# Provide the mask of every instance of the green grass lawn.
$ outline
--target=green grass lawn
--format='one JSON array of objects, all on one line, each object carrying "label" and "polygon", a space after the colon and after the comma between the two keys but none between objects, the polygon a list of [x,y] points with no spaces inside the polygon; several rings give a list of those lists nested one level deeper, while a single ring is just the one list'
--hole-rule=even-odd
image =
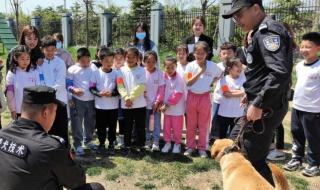
[{"label": "green grass lawn", "polygon": [[[150,152],[141,153],[137,152],[124,156],[121,154],[120,150],[116,150],[116,155],[111,157],[100,156],[86,149],[87,155],[76,160],[86,169],[86,172],[88,181],[96,181],[102,183],[108,189],[113,189],[117,190],[122,189],[172,189],[189,190],[202,189],[218,190],[222,189],[222,181],[219,163],[211,159],[203,159],[196,157],[186,157],[182,155],[164,154],[158,152],[154,153]],[[299,172],[293,172],[291,173],[285,172],[287,178],[293,189],[298,190],[318,190],[320,186],[320,177],[310,178],[303,177]],[[285,130],[285,138],[288,160],[290,156],[290,152],[291,136],[289,127],[290,125],[290,111],[284,120]],[[7,111],[2,114],[2,123],[5,127],[10,121],[10,113]],[[174,54],[170,51],[160,52],[161,61],[167,54]],[[75,56],[76,48],[69,48],[70,52]],[[93,58],[95,50],[94,48],[90,48]],[[0,58],[6,60],[5,54],[1,54]],[[279,166],[286,162],[278,162]]]}]

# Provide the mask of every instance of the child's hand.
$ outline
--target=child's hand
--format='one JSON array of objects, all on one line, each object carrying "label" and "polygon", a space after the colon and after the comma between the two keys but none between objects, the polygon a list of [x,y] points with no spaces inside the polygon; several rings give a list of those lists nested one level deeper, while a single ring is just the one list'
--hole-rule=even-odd
[{"label": "child's hand", "polygon": [[164,113],[165,111],[166,113],[166,111],[169,107],[169,105],[165,104],[163,104],[160,109],[160,111]]},{"label": "child's hand", "polygon": [[11,112],[11,117],[14,121],[15,120],[17,119],[17,115],[15,111]]},{"label": "child's hand", "polygon": [[152,106],[152,108],[153,112],[157,112],[160,104],[159,102],[155,102]]},{"label": "child's hand", "polygon": [[133,104],[131,100],[129,99],[125,101],[125,106],[129,108],[131,108]]},{"label": "child's hand", "polygon": [[4,61],[0,59],[0,66],[2,66],[3,62]]},{"label": "child's hand", "polygon": [[70,108],[74,108],[75,106],[75,105],[74,101],[70,100],[69,101],[69,106]]},{"label": "child's hand", "polygon": [[36,63],[38,65],[42,65],[44,62],[45,61],[41,58],[39,58]]},{"label": "child's hand", "polygon": [[227,91],[223,93],[223,96],[227,97],[225,98],[229,98],[233,97],[233,95],[231,91]]},{"label": "child's hand", "polygon": [[107,91],[108,90],[104,90],[102,91],[98,94],[102,97],[104,96],[107,97],[111,97],[112,96],[111,92]]},{"label": "child's hand", "polygon": [[83,96],[84,93],[82,89],[78,88],[74,88],[73,90],[73,94],[75,94],[75,95],[80,97]]},{"label": "child's hand", "polygon": [[247,97],[247,95],[245,94],[240,101],[240,107],[245,107],[246,106],[248,102]]}]

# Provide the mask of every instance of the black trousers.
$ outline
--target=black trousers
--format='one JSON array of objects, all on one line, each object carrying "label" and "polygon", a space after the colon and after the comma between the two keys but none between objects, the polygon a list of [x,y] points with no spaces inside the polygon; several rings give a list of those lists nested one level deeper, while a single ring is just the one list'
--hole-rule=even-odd
[{"label": "black trousers", "polygon": [[105,190],[105,188],[99,183],[88,183],[80,187],[73,189],[71,190]]},{"label": "black trousers", "polygon": [[[257,131],[262,132],[262,134],[259,134],[251,130],[245,131],[243,135],[243,140],[240,141],[242,151],[246,157],[252,164],[257,171],[271,184],[274,186],[274,182],[272,178],[272,174],[266,162],[266,158],[269,152],[269,148],[273,138],[276,127],[280,125],[287,112],[288,106],[288,101],[284,100],[280,102],[276,100],[274,105],[279,105],[275,108],[270,108],[267,110],[262,110],[265,112],[270,112],[269,116],[254,122],[253,127]],[[233,139],[235,139],[240,131],[240,127],[237,123],[229,136]]]},{"label": "black trousers", "polygon": [[275,133],[275,137],[272,142],[274,142],[275,140],[276,145],[276,149],[284,149],[284,128],[283,124],[280,124],[276,129]]},{"label": "black trousers", "polygon": [[308,144],[307,149],[307,161],[309,165],[316,166],[320,166],[320,113],[313,113],[301,111],[292,108],[291,128],[291,132],[293,137],[293,145],[292,149],[293,153],[293,157],[300,160],[304,157],[305,149],[305,142],[307,141]]},{"label": "black trousers", "polygon": [[109,146],[114,144],[114,143],[116,139],[116,131],[118,115],[118,109],[104,110],[100,109],[96,109],[96,124],[98,137],[100,145],[104,145],[105,144],[106,136],[106,130],[108,127],[108,136]]},{"label": "black trousers", "polygon": [[127,109],[123,109],[124,117],[124,122],[125,126],[124,131],[124,142],[126,147],[130,147],[131,146],[131,142],[133,126],[135,123],[136,135],[137,135],[136,142],[135,142],[137,146],[143,147],[145,144],[146,137],[145,130],[146,111],[146,107],[142,107],[144,108]]},{"label": "black trousers", "polygon": [[66,105],[62,106],[58,106],[57,109],[56,113],[56,117],[54,121],[53,125],[50,131],[49,130],[49,134],[55,135],[61,137],[65,140],[66,147],[68,148],[70,147],[69,143],[68,128],[68,121],[67,110]]},{"label": "black trousers", "polygon": [[234,127],[235,125],[235,118],[223,117],[224,116],[217,115],[217,119],[216,122],[219,127],[219,137],[220,139],[227,138]]}]

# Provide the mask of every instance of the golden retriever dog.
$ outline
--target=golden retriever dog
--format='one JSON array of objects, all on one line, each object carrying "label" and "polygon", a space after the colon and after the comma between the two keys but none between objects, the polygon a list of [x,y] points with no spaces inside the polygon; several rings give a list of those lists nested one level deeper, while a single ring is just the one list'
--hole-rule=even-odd
[{"label": "golden retriever dog", "polygon": [[240,152],[236,151],[225,152],[226,148],[233,146],[233,141],[229,139],[220,139],[215,141],[211,149],[211,157],[216,160],[220,162],[222,172],[223,180],[223,189],[226,190],[289,190],[288,183],[281,170],[275,165],[270,163],[268,164],[276,180],[275,183],[275,188],[258,173],[252,165]]}]

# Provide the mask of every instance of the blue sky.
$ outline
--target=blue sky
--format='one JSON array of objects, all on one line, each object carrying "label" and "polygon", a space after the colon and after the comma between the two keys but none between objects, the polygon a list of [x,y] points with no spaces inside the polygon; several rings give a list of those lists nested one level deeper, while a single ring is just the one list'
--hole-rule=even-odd
[{"label": "blue sky", "polygon": [[[27,13],[27,14],[31,13],[34,8],[39,5],[42,7],[47,7],[51,6],[54,7],[65,4],[64,3],[64,0],[18,0],[23,2],[22,4],[22,8],[23,12]],[[9,2],[9,0],[0,0],[0,12],[6,13],[7,10],[10,13],[12,11],[11,6]],[[130,4],[129,0],[111,0],[113,3],[119,6],[124,7],[128,7],[131,5]],[[79,1],[77,2],[82,2],[82,0],[66,0],[67,8],[69,8],[74,2]],[[102,3],[106,3],[108,1],[106,0],[94,0],[100,4]]]}]

